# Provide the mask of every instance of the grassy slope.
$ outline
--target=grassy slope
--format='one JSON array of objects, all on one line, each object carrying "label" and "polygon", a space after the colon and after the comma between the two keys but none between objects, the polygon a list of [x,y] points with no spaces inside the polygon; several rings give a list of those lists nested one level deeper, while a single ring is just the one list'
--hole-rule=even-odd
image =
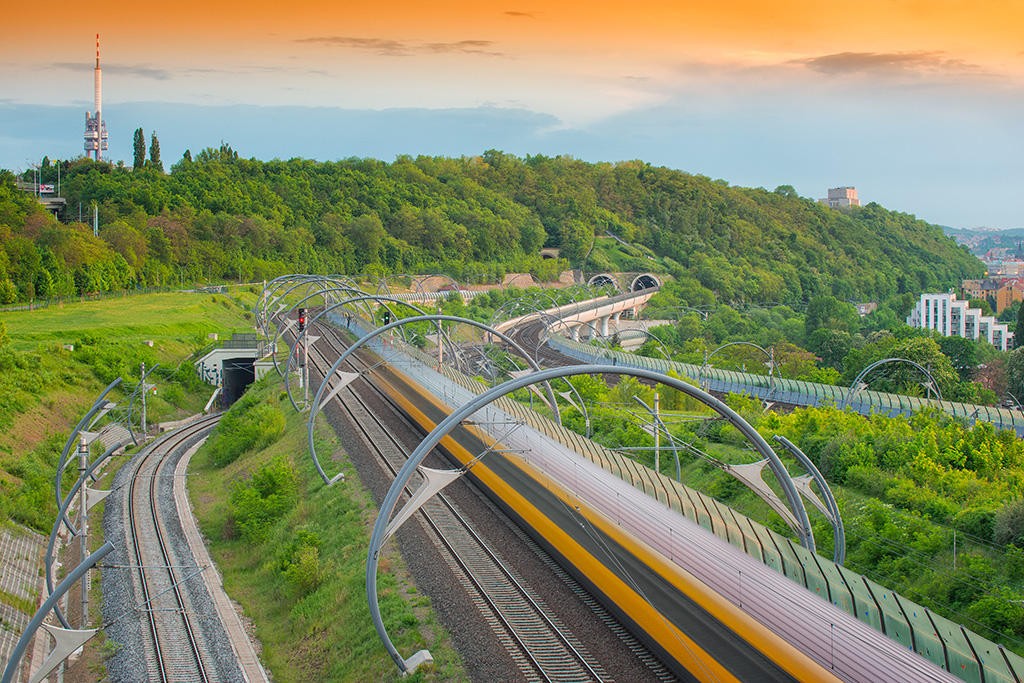
[{"label": "grassy slope", "polygon": [[[205,341],[208,333],[217,332],[222,338],[233,331],[252,331],[244,308],[224,295],[194,294],[156,294],[81,303],[73,301],[46,309],[7,313],[3,315],[17,363],[0,376],[0,480],[0,517],[8,517],[47,533],[56,511],[52,493],[54,466],[67,435],[110,380],[98,373],[111,372],[110,358],[133,358],[122,375],[125,385],[138,381],[137,352],[149,365],[159,363],[165,368],[175,368]],[[147,400],[149,423],[178,419],[200,411],[213,388],[192,392],[161,383],[158,393]],[[246,290],[232,295],[251,308],[258,296]],[[117,388],[109,397],[124,404],[124,392]],[[60,345],[76,343],[75,352],[63,350]],[[97,369],[97,358],[103,358],[103,370]],[[152,350],[141,342],[154,340]],[[88,352],[80,343],[89,339]]]},{"label": "grassy slope", "polygon": [[[158,351],[165,350],[166,361],[176,358],[190,343],[214,332],[223,335],[231,331],[241,332],[252,331],[253,321],[243,319],[239,308],[223,305],[229,298],[223,295],[188,293],[164,293],[82,302],[72,301],[63,305],[29,311],[6,313],[3,318],[12,339],[12,348],[19,351],[33,350],[41,343],[71,344],[83,336],[97,336],[105,339],[141,343],[145,340],[153,340]],[[257,295],[245,289],[233,294],[249,306],[253,306]]]},{"label": "grassy slope", "polygon": [[[211,465],[208,447],[201,449],[191,461],[190,493],[196,513],[229,593],[255,621],[257,636],[263,644],[263,661],[279,683],[306,681],[400,681],[396,668],[387,656],[371,622],[365,596],[365,555],[376,510],[344,453],[325,425],[318,434],[318,453],[334,455],[324,466],[329,475],[344,469],[347,480],[326,488],[313,467],[306,442],[306,416],[294,412],[278,384],[263,381],[249,389],[256,397],[284,413],[288,422],[284,436],[268,447],[248,452],[222,469]],[[427,647],[435,659],[434,666],[405,680],[442,681],[466,680],[443,628],[435,622],[428,597],[417,594],[392,543],[381,560],[379,580],[380,606],[389,634],[405,657]],[[267,541],[256,544],[236,536],[229,497],[233,486],[276,458],[285,458],[300,476],[295,505],[271,527]],[[323,573],[320,584],[306,593],[282,570],[283,558],[301,534],[315,534],[319,541],[319,567]]]}]

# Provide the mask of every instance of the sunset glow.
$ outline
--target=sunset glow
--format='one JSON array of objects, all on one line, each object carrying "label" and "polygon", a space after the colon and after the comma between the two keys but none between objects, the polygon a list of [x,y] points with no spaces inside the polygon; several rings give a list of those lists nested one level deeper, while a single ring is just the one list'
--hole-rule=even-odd
[{"label": "sunset glow", "polygon": [[[102,0],[89,3],[58,2],[44,11],[22,2],[7,9],[5,39],[0,47],[3,90],[0,105],[80,106],[91,100],[90,60],[95,32],[102,36],[105,110],[124,103],[175,103],[207,107],[240,105],[338,108],[344,110],[505,108],[554,118],[538,126],[532,140],[551,131],[610,136],[600,147],[511,149],[516,153],[572,153],[597,160],[654,156],[641,145],[632,151],[627,143],[659,136],[723,135],[714,147],[717,168],[690,167],[691,171],[727,175],[735,183],[804,182],[781,166],[755,174],[747,161],[728,164],[736,136],[709,128],[715,120],[744,122],[750,111],[762,112],[761,122],[781,121],[774,135],[821,135],[841,124],[861,140],[854,150],[893,147],[883,134],[904,141],[917,134],[941,137],[951,149],[975,154],[976,174],[1009,161],[1000,157],[1022,143],[1009,119],[1021,98],[1024,81],[1024,3],[1014,0],[979,3],[956,0],[873,0],[842,4],[817,0],[688,2],[651,0],[629,3],[607,1],[522,4],[482,0],[446,2],[399,0],[384,3],[187,1],[152,5]],[[815,184],[862,183],[867,166],[853,163],[854,177],[836,177],[839,169],[815,168],[820,158],[795,158],[811,149],[800,139],[761,139],[761,160],[780,144],[804,173],[830,173]],[[696,139],[673,157],[651,159],[659,164],[686,167],[705,141]],[[987,163],[976,158],[989,136],[1004,141]],[[1000,125],[972,143],[959,140],[966,129]],[[620,135],[611,130],[628,116],[639,117]],[[0,157],[0,165],[22,164],[17,151]],[[180,148],[199,146],[181,134]]]}]

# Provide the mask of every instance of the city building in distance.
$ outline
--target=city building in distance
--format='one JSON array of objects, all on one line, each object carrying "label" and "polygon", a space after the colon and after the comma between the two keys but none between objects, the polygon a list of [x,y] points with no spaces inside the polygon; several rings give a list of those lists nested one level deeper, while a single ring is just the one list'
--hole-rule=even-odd
[{"label": "city building in distance", "polygon": [[830,208],[835,209],[861,205],[858,196],[856,188],[851,186],[843,186],[845,187],[831,188],[828,191],[828,197],[819,200],[819,202],[826,205]]}]

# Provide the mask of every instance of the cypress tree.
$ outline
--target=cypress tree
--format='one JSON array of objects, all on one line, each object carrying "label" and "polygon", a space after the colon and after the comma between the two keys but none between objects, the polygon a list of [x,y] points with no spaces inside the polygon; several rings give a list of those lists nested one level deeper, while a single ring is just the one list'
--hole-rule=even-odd
[{"label": "cypress tree", "polygon": [[134,134],[134,153],[133,168],[137,170],[142,168],[144,166],[146,158],[146,147],[144,135],[142,128],[137,128]]},{"label": "cypress tree", "polygon": [[150,155],[150,163],[157,171],[162,172],[164,171],[160,155],[160,148],[156,133],[154,131],[151,136]]}]

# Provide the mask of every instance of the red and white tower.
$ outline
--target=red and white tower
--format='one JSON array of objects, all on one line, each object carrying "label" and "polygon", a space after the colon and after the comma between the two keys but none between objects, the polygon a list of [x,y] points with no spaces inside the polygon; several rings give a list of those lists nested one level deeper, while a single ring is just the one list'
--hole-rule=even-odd
[{"label": "red and white tower", "polygon": [[108,134],[101,113],[102,91],[101,73],[99,53],[99,34],[96,34],[96,65],[94,71],[94,105],[95,115],[91,112],[86,112],[86,124],[84,138],[84,149],[87,157],[92,153],[97,161],[102,160],[102,151],[108,149]]}]

